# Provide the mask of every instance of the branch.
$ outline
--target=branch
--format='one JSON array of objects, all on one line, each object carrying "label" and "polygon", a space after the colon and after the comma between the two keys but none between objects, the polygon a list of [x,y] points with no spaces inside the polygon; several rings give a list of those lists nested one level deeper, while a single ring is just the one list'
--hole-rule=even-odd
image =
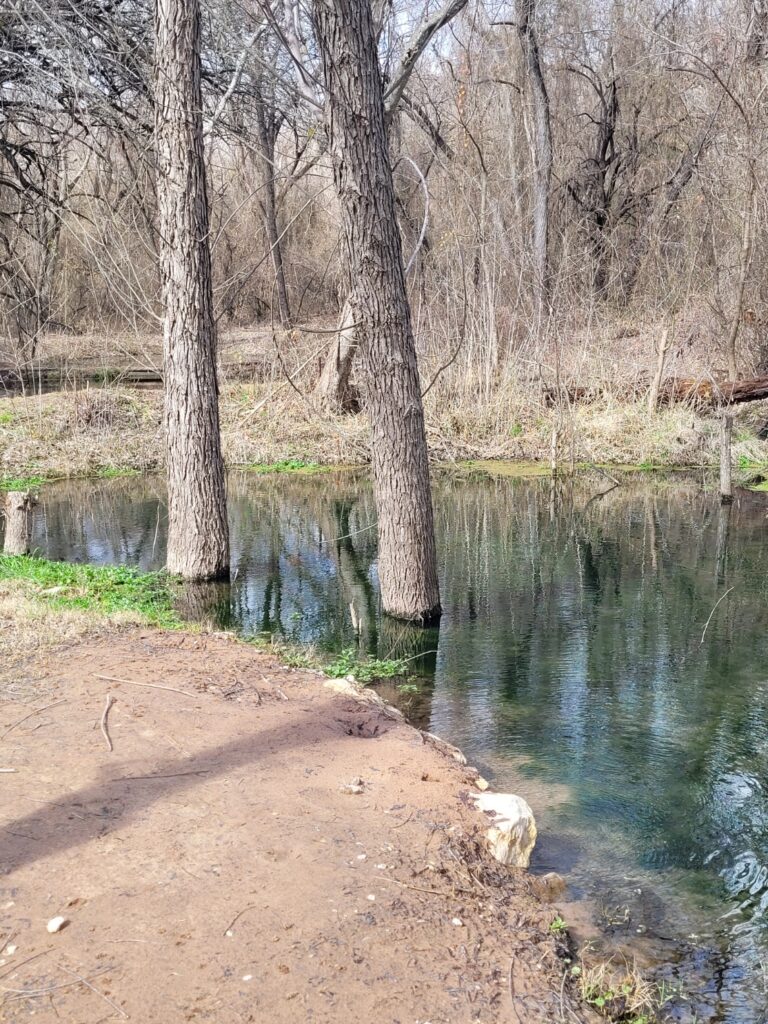
[{"label": "branch", "polygon": [[466,7],[468,0],[447,0],[444,6],[430,18],[423,20],[413,33],[399,66],[385,95],[386,118],[389,120],[397,107],[418,60],[436,33],[453,19]]}]

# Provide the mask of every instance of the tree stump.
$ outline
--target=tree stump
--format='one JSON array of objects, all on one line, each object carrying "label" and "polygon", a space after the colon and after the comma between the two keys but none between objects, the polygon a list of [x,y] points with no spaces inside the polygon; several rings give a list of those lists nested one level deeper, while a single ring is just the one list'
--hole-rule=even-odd
[{"label": "tree stump", "polygon": [[37,502],[30,491],[9,491],[6,496],[4,509],[5,521],[5,532],[3,553],[7,555],[26,555],[30,553],[32,536],[33,510]]}]

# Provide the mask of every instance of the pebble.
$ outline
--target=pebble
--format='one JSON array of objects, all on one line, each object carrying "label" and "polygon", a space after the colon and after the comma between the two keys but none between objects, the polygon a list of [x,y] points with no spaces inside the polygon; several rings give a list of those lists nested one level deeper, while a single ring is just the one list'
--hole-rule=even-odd
[{"label": "pebble", "polygon": [[46,928],[49,934],[53,934],[58,932],[64,928],[69,922],[64,916],[56,916],[48,921]]}]

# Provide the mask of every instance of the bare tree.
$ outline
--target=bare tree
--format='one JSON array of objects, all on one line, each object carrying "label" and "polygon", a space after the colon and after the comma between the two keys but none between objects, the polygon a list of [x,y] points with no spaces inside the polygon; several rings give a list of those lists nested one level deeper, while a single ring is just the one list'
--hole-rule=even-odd
[{"label": "bare tree", "polygon": [[198,0],[157,0],[155,19],[155,105],[161,274],[165,310],[164,329],[165,429],[166,433],[169,519],[167,569],[192,580],[225,576],[230,568],[224,469],[220,438],[216,360],[216,333],[213,307],[208,206],[203,141],[200,42],[200,14]]},{"label": "bare tree", "polygon": [[365,373],[365,398],[373,436],[373,476],[378,518],[379,574],[383,608],[391,616],[428,623],[440,617],[440,605],[427,448],[418,370],[395,208],[395,192],[388,150],[383,91],[369,0],[313,0],[313,15],[321,56],[327,99],[328,131],[350,277],[350,306],[354,316]]}]

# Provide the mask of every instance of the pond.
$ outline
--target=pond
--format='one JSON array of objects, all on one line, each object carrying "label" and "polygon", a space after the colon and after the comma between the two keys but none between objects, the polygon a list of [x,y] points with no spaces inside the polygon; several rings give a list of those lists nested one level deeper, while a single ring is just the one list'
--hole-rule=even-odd
[{"label": "pond", "polygon": [[[415,673],[405,698],[414,721],[458,745],[502,789],[517,791],[531,802],[541,829],[533,869],[565,874],[573,900],[586,900],[606,936],[680,991],[669,1007],[676,1019],[744,1024],[766,1020],[768,965],[768,526],[766,499],[743,492],[733,507],[721,507],[715,490],[699,477],[622,475],[618,488],[598,473],[568,481],[453,472],[435,476],[435,498],[444,616],[439,630],[420,631],[382,618],[378,605],[374,505],[366,476],[342,471],[314,475],[230,476],[233,571],[232,583],[187,591],[184,614],[248,634],[263,632],[331,651],[356,648],[380,658],[407,657]],[[157,567],[163,565],[166,527],[162,482],[149,477],[51,486],[43,490],[35,524],[35,546],[48,558]]]}]

